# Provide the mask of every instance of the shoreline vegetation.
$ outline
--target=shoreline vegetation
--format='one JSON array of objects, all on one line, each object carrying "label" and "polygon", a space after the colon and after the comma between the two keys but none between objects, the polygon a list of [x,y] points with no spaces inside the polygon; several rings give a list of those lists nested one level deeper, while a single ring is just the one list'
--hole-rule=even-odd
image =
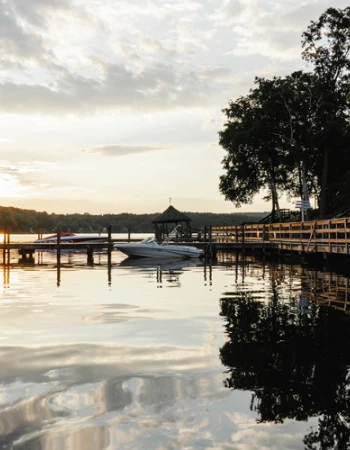
[{"label": "shoreline vegetation", "polygon": [[[88,213],[80,214],[60,214],[41,212],[13,207],[4,207],[0,206],[0,222],[2,231],[6,229],[10,232],[15,233],[36,233],[40,232],[47,233],[56,232],[58,228],[62,231],[81,232],[94,232],[102,233],[110,224],[114,233],[125,233],[129,231],[133,233],[153,233],[155,228],[152,222],[160,213],[140,214],[127,213],[113,214],[100,214],[96,215]],[[191,219],[191,228],[194,230],[206,226],[224,226],[237,225],[247,222],[257,222],[268,215],[268,212],[257,212],[213,213],[185,212]]]}]

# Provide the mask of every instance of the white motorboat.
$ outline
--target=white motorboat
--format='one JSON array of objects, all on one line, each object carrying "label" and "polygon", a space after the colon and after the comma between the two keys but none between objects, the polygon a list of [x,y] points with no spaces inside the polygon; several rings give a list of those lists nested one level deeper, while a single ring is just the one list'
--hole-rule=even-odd
[{"label": "white motorboat", "polygon": [[130,257],[135,257],[170,258],[200,258],[203,254],[203,250],[194,247],[179,245],[172,245],[167,241],[160,244],[157,243],[154,238],[149,237],[138,243],[118,243],[112,246]]},{"label": "white motorboat", "polygon": [[[97,235],[79,235],[69,232],[65,232],[60,234],[60,242],[63,243],[100,243],[108,241],[108,237],[104,236]],[[49,236],[40,239],[36,239],[33,243],[57,243],[57,234]]]}]

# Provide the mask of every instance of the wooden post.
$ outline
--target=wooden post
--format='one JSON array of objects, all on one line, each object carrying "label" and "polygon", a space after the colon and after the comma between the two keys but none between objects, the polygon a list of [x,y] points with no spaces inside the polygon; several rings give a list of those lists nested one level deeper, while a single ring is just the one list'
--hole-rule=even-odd
[{"label": "wooden post", "polygon": [[213,245],[212,231],[212,227],[210,224],[209,230],[210,252],[210,258],[215,258],[216,256],[216,246]]},{"label": "wooden post", "polygon": [[208,237],[208,244],[204,252],[204,256],[210,258],[211,258],[215,255],[214,254],[212,243],[212,226],[209,226]]},{"label": "wooden post", "polygon": [[112,244],[111,233],[112,235],[111,228],[112,228],[111,225],[109,225],[107,231],[108,229],[108,250],[111,250]]},{"label": "wooden post", "polygon": [[242,250],[244,253],[245,249],[245,240],[244,229],[244,225],[241,225],[242,235]]},{"label": "wooden post", "polygon": [[9,246],[10,242],[10,233],[8,227],[5,227],[3,239],[3,263],[5,264],[9,264],[10,262],[10,250]]},{"label": "wooden post", "polygon": [[130,242],[131,238],[130,240],[131,234],[131,230],[132,229],[128,228],[128,243],[130,243]]},{"label": "wooden post", "polygon": [[4,230],[3,241],[3,264],[5,264],[6,256],[6,238],[7,228],[6,226]]},{"label": "wooden post", "polygon": [[212,227],[210,224],[209,229],[209,255],[211,258],[212,254]]},{"label": "wooden post", "polygon": [[58,252],[57,254],[57,287],[61,286],[60,285],[61,279],[61,270],[60,257]]},{"label": "wooden post", "polygon": [[57,265],[56,263],[57,271],[57,284],[58,288],[60,286],[61,278],[61,233],[60,228],[57,228],[56,250],[57,254]]},{"label": "wooden post", "polygon": [[61,233],[60,228],[57,228],[57,258],[60,258],[61,248]]},{"label": "wooden post", "polygon": [[111,285],[111,254],[113,246],[112,241],[112,227],[110,224],[108,227],[108,247],[107,251],[108,259],[108,284]]},{"label": "wooden post", "polygon": [[111,286],[112,277],[111,276],[111,258],[108,257],[108,286]]},{"label": "wooden post", "polygon": [[[7,263],[10,264],[10,249],[8,246],[7,251]],[[9,247],[10,244],[10,233],[8,229],[7,230],[7,243]]]},{"label": "wooden post", "polygon": [[56,241],[57,247],[57,286],[60,286],[61,276],[61,258],[61,233],[60,228],[57,228],[57,243]]},{"label": "wooden post", "polygon": [[94,260],[93,255],[93,246],[89,246],[88,244],[87,249],[87,261],[88,265],[93,265]]}]

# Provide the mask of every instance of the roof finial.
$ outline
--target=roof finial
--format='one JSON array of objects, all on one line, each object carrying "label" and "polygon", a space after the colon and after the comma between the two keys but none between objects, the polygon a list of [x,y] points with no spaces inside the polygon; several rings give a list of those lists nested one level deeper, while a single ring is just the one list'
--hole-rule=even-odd
[{"label": "roof finial", "polygon": [[172,198],[170,196],[169,199],[169,204],[171,205]]}]

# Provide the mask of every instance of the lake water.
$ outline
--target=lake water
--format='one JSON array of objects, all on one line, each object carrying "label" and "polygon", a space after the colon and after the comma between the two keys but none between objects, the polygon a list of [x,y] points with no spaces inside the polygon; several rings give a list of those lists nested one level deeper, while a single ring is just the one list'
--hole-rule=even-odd
[{"label": "lake water", "polygon": [[349,277],[324,270],[239,257],[228,253],[218,255],[218,260],[211,264],[198,261],[173,261],[129,260],[120,252],[112,251],[112,266],[108,268],[106,253],[95,254],[93,265],[83,253],[63,253],[58,273],[55,252],[35,253],[35,261],[21,262],[13,251],[9,265],[1,266],[0,335],[0,448],[21,450],[206,449],[239,450],[272,449],[348,449],[350,418],[349,368],[350,364],[350,318],[347,312]]}]

